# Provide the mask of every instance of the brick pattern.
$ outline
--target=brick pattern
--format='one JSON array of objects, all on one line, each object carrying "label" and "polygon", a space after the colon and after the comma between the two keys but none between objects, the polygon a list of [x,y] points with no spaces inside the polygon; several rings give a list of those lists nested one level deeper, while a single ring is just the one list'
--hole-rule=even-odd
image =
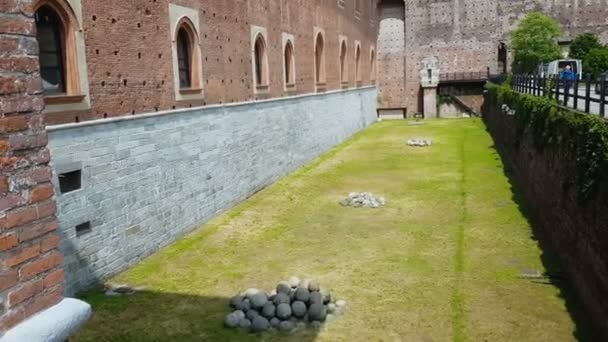
[{"label": "brick pattern", "polygon": [[[370,46],[375,45],[377,30],[373,6],[362,6],[359,20],[355,16],[355,1],[346,1],[344,8],[339,7],[337,1],[317,0],[233,0],[212,1],[196,0],[160,0],[156,1],[124,0],[106,0],[102,1],[82,1],[82,12],[91,100],[91,110],[53,113],[48,114],[48,124],[82,121],[204,105],[232,103],[260,98],[270,98],[314,92],[314,70],[313,27],[321,27],[326,31],[327,90],[340,89],[338,62],[338,34],[346,35],[352,43],[358,39],[362,44],[361,70],[363,85],[371,84],[369,56]],[[170,33],[169,3],[198,10],[201,28],[200,37],[202,56],[204,99],[193,101],[176,101],[175,97]],[[268,32],[269,91],[262,94],[254,94],[251,60],[250,25],[265,27]],[[295,35],[294,49],[296,76],[296,90],[285,90],[283,84],[283,56],[281,36],[283,32]],[[350,54],[349,69],[354,70],[354,56]],[[350,79],[350,87],[355,87],[354,79]]]},{"label": "brick pattern", "polygon": [[49,163],[49,152],[46,147],[48,140],[41,111],[43,107],[37,55],[37,44],[34,34],[34,22],[30,15],[33,1],[27,0],[0,0],[0,224],[0,334],[28,317],[58,302],[63,297],[63,272],[61,266],[62,256],[58,249],[59,237],[57,233],[58,226]]},{"label": "brick pattern", "polygon": [[[383,64],[378,65],[378,82],[381,94],[381,106],[388,107],[396,102],[400,102],[407,107],[409,113],[422,112],[420,78],[419,74],[422,58],[430,56],[438,56],[442,73],[461,72],[485,72],[489,66],[492,72],[498,71],[498,49],[500,42],[504,42],[509,46],[510,34],[525,15],[532,11],[541,11],[555,18],[561,23],[564,39],[572,39],[582,32],[595,32],[601,37],[604,43],[608,43],[608,24],[605,19],[608,15],[608,8],[603,1],[555,0],[527,0],[515,1],[493,0],[407,0],[404,7],[405,14],[405,47],[402,60],[405,67],[405,90],[403,83],[395,83],[393,70],[400,70],[392,63],[383,68]],[[378,59],[382,60],[393,57],[397,52],[378,49]],[[394,6],[404,1],[383,0],[380,7]],[[378,40],[391,39],[391,30],[385,30]],[[508,62],[510,66],[512,56],[509,51]],[[390,17],[383,20],[395,20]]]}]

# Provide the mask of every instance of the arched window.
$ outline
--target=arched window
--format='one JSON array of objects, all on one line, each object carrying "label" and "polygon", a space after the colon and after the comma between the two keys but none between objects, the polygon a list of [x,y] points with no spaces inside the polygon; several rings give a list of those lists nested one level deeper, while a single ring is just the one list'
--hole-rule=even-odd
[{"label": "arched window", "polygon": [[373,83],[375,83],[376,77],[376,63],[375,58],[376,60],[375,51],[372,47],[371,49],[370,56],[370,81]]},{"label": "arched window", "polygon": [[268,86],[268,70],[267,59],[266,44],[263,36],[261,34],[257,36],[255,41],[254,52],[254,61],[255,77],[255,81],[256,87],[264,87]]},{"label": "arched window", "polygon": [[346,41],[342,41],[340,49],[340,79],[342,83],[343,84],[348,83],[347,74],[347,50]]},{"label": "arched window", "polygon": [[189,13],[181,17],[177,16],[178,19],[174,19],[172,48],[174,86],[176,99],[178,101],[200,99],[203,97],[202,60],[197,27],[194,23],[198,21],[195,13]]},{"label": "arched window", "polygon": [[356,46],[355,53],[355,80],[358,85],[362,80],[361,78],[360,67],[360,45],[357,44]]},{"label": "arched window", "polygon": [[507,72],[507,49],[505,43],[500,43],[498,47],[497,60],[497,64],[498,72],[501,73],[506,74]]},{"label": "arched window", "polygon": [[318,33],[315,44],[315,80],[317,84],[321,84],[325,82],[325,63],[324,44],[324,40],[322,34]]},{"label": "arched window", "polygon": [[289,40],[285,43],[284,58],[285,82],[287,87],[295,85],[295,67],[293,49],[293,43]]},{"label": "arched window", "polygon": [[37,30],[37,38],[39,45],[39,59],[41,76],[45,95],[58,95],[67,93],[66,76],[66,61],[65,56],[66,36],[65,25],[62,19],[55,9],[48,5],[42,5],[35,13],[35,19]]},{"label": "arched window", "polygon": [[178,60],[179,80],[180,88],[192,88],[192,51],[191,40],[187,31],[185,27],[181,27],[178,31],[177,40],[177,52]]}]

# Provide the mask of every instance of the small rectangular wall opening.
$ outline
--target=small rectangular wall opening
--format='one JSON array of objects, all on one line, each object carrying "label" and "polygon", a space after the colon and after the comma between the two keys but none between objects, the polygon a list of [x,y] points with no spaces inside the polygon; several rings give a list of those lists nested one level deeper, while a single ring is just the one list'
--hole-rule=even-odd
[{"label": "small rectangular wall opening", "polygon": [[81,170],[77,170],[73,171],[59,174],[59,186],[61,194],[71,192],[80,189],[82,184],[81,179]]},{"label": "small rectangular wall opening", "polygon": [[87,221],[76,226],[75,228],[76,232],[76,236],[79,237],[86,234],[90,233],[92,230],[92,229],[90,221]]}]

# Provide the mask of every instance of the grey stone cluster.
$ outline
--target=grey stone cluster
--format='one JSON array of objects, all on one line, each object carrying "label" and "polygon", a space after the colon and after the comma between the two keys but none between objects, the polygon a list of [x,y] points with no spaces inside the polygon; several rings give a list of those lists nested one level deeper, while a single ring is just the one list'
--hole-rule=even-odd
[{"label": "grey stone cluster", "polygon": [[318,329],[322,327],[324,323],[333,320],[345,310],[347,302],[343,300],[333,301],[330,292],[322,289],[316,281],[306,279],[302,280],[294,276],[287,281],[280,281],[276,288],[269,293],[262,290],[251,288],[231,298],[230,306],[233,311],[225,317],[224,322],[225,327],[236,329],[240,328],[249,332],[258,333],[274,329],[284,332],[293,332],[308,326]]},{"label": "grey stone cluster", "polygon": [[409,146],[420,147],[427,147],[432,146],[432,139],[416,138],[414,139],[410,139],[407,141],[407,145]]},{"label": "grey stone cluster", "polygon": [[357,207],[379,208],[385,205],[386,201],[384,197],[375,197],[372,193],[368,192],[351,192],[347,197],[340,201],[340,205],[344,206]]},{"label": "grey stone cluster", "polygon": [[108,296],[119,296],[130,295],[134,294],[139,291],[141,291],[145,288],[134,288],[128,285],[123,285],[107,284],[106,287],[105,295]]},{"label": "grey stone cluster", "polygon": [[503,104],[501,108],[504,115],[505,114],[510,116],[514,116],[516,114],[515,110],[510,108],[508,105],[504,104]]}]

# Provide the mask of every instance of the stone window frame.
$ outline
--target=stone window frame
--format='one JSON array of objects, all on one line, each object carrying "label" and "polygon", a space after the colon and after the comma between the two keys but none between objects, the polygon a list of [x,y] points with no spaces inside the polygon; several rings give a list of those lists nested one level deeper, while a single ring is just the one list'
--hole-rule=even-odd
[{"label": "stone window frame", "polygon": [[[259,94],[268,93],[270,89],[270,80],[268,56],[269,55],[268,50],[269,50],[267,29],[259,26],[251,25],[251,61],[253,88],[255,94]],[[261,40],[263,44],[263,54],[261,63],[262,69],[261,71],[262,81],[259,85],[257,81],[256,54],[256,43]]]},{"label": "stone window frame", "polygon": [[[176,101],[188,101],[205,99],[204,98],[202,51],[201,45],[199,11],[195,9],[181,6],[169,3],[170,36],[172,56],[174,91]],[[177,47],[177,39],[179,31],[183,28],[188,34],[191,43],[190,60],[191,66],[190,70],[191,76],[191,85],[188,89],[180,87],[179,70]]]},{"label": "stone window frame", "polygon": [[377,57],[375,48],[372,44],[372,46],[370,46],[370,81],[371,85],[376,83],[377,70],[376,72],[377,64]]},{"label": "stone window frame", "polygon": [[362,85],[363,81],[361,70],[361,43],[359,40],[355,40],[354,45],[354,78],[355,86],[358,87]]},{"label": "stone window frame", "polygon": [[45,107],[42,113],[49,114],[70,111],[83,111],[91,108],[91,104],[86,57],[86,50],[84,36],[82,10],[81,0],[41,0],[36,2],[34,7],[32,7],[32,13],[36,13],[41,7],[46,6],[52,9],[57,15],[62,22],[64,70],[65,86],[65,94],[43,96]]},{"label": "stone window frame", "polygon": [[[200,71],[202,59],[200,55],[200,45],[198,41],[198,35],[192,23],[188,17],[183,17],[178,23],[176,30],[174,39],[176,43],[176,55],[178,58],[178,66],[177,70],[178,74],[178,85],[180,94],[187,94],[200,93],[202,90],[202,79],[198,76],[202,74]],[[189,87],[182,87],[179,72],[179,52],[177,48],[180,32],[185,32],[187,41],[188,64],[189,79],[190,83]]]},{"label": "stone window frame", "polygon": [[[327,85],[326,70],[326,64],[327,42],[325,33],[324,29],[317,27],[313,27],[313,57],[314,65],[313,72],[314,70],[313,80],[315,84],[315,91],[319,92],[325,90]],[[318,54],[318,47],[317,45],[319,37],[321,40],[321,46],[322,50],[320,56]]]},{"label": "stone window frame", "polygon": [[[348,88],[350,83],[349,76],[349,62],[348,57],[349,59],[348,48],[348,38],[343,35],[339,35],[338,40],[339,44],[338,45],[338,63],[339,79],[341,87],[344,89]],[[344,58],[342,55],[344,51]]]},{"label": "stone window frame", "polygon": [[[287,91],[292,91],[296,89],[296,79],[297,81],[296,72],[296,65],[295,42],[295,36],[291,34],[286,33],[282,33],[283,70],[284,90]],[[289,67],[286,63],[287,58],[286,53],[288,44],[291,46],[291,58]],[[292,79],[292,82],[288,82],[287,75],[287,68],[289,68],[289,73]]]}]

